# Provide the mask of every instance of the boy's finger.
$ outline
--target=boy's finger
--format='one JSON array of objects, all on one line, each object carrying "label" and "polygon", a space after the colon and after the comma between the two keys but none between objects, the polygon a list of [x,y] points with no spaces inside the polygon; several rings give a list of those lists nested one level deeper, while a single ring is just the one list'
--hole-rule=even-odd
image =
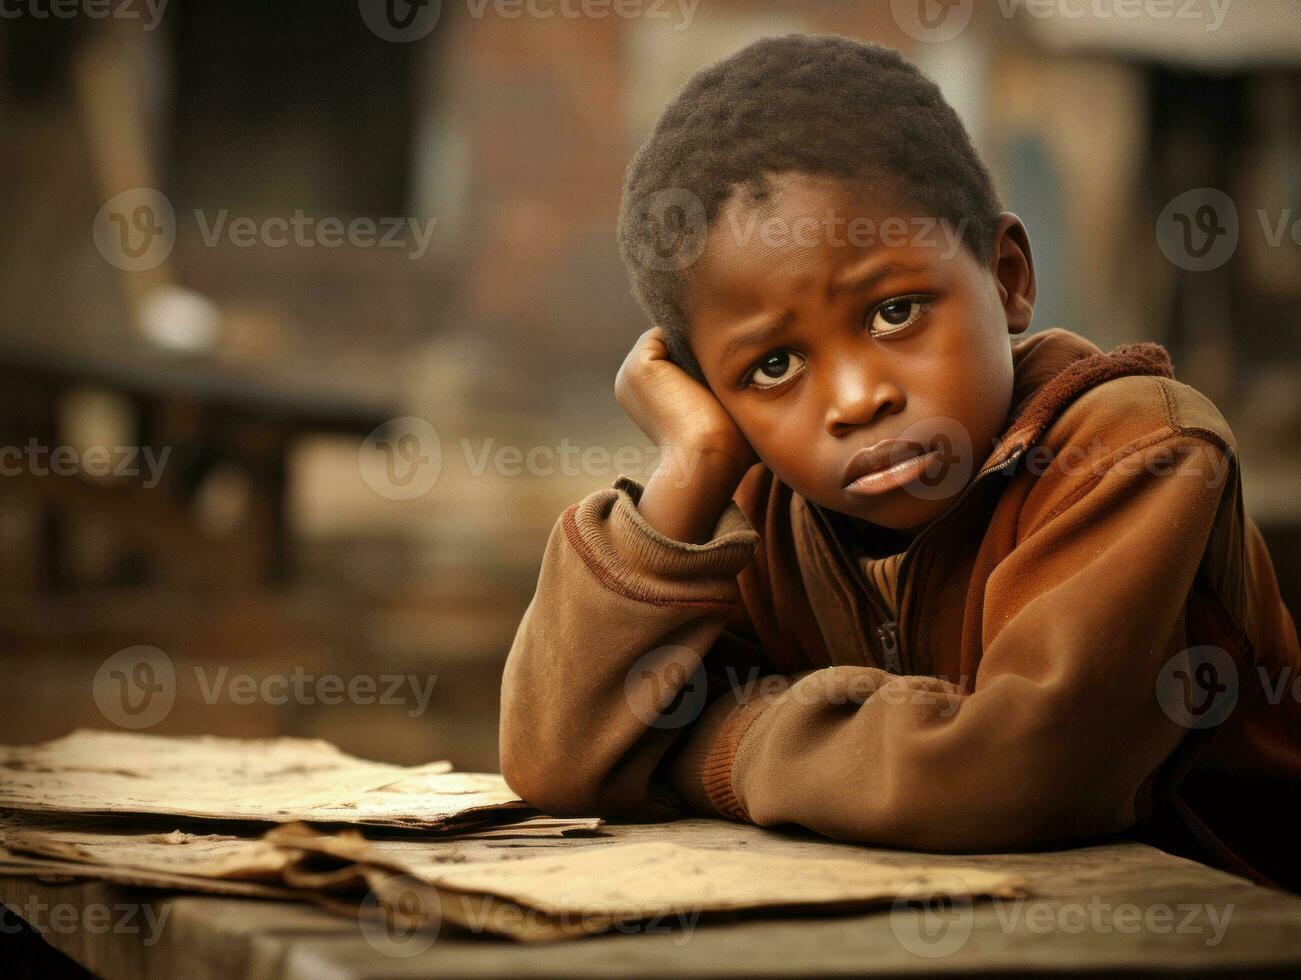
[{"label": "boy's finger", "polygon": [[669,356],[669,352],[663,331],[658,327],[654,327],[642,334],[641,344],[652,359],[665,359]]}]

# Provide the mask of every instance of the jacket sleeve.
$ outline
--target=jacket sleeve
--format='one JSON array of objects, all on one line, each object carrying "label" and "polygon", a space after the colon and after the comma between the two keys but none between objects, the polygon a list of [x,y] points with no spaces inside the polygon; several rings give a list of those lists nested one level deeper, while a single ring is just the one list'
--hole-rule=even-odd
[{"label": "jacket sleeve", "polygon": [[928,676],[898,676],[870,667],[838,666],[763,681],[710,705],[677,758],[675,778],[689,798],[705,797],[715,813],[767,826],[793,822],[831,837],[928,850],[1004,850],[1049,845],[1122,830],[1135,823],[1138,790],[1188,733],[1164,711],[1158,689],[1174,657],[1185,663],[1184,607],[1224,494],[1225,457],[1218,445],[1182,433],[1133,451],[1071,486],[1043,487],[1052,499],[1028,517],[1015,545],[986,580],[981,661],[971,690]]},{"label": "jacket sleeve", "polygon": [[667,762],[711,699],[732,686],[731,679],[765,671],[758,646],[744,638],[747,628],[736,576],[755,554],[759,537],[735,502],[728,505],[708,542],[695,545],[671,540],[650,527],[636,507],[643,487],[623,476],[610,488],[595,492],[566,511],[554,527],[545,550],[535,594],[519,626],[502,675],[499,739],[500,771],[515,793],[551,814],[598,814],[609,818],[666,819],[681,816],[690,807],[673,785]]}]

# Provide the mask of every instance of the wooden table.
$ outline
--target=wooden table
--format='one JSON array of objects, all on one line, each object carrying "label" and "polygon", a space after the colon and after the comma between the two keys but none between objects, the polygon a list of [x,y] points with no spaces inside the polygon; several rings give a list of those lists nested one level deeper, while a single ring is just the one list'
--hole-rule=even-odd
[{"label": "wooden table", "polygon": [[[608,826],[610,834],[627,841],[673,841],[691,846],[817,857],[835,856],[850,848],[884,862],[976,865],[1019,872],[1035,892],[1032,898],[979,901],[945,908],[899,905],[868,913],[752,916],[671,929],[664,925],[537,946],[481,936],[417,933],[385,948],[357,921],[302,904],[170,894],[92,882],[48,884],[29,879],[0,878],[0,900],[42,930],[48,942],[98,975],[109,977],[264,978],[634,976],[762,976],[796,974],[824,976],[1035,973],[1295,976],[1301,974],[1301,896],[1261,888],[1241,878],[1126,840],[1070,850],[1027,854],[939,856],[853,847],[807,835],[715,820],[691,819],[656,825]],[[468,861],[537,855],[538,848],[612,846],[590,838],[543,842],[472,840],[454,845]]]}]

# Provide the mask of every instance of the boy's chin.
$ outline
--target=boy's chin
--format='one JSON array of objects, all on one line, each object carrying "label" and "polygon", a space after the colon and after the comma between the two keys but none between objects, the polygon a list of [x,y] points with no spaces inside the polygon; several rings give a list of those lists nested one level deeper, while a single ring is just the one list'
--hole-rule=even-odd
[{"label": "boy's chin", "polygon": [[953,498],[927,499],[910,495],[906,488],[898,488],[875,497],[867,498],[855,498],[843,492],[837,494],[837,499],[819,503],[826,508],[911,537],[922,530],[947,510]]}]

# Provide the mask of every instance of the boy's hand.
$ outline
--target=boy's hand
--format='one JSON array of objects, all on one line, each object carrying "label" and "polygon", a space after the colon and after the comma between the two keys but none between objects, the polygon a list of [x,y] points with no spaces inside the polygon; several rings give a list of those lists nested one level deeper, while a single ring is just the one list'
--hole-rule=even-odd
[{"label": "boy's hand", "polygon": [[671,361],[661,328],[655,327],[641,335],[619,369],[615,383],[615,395],[622,408],[661,451],[696,452],[718,455],[731,461],[742,472],[756,461],[753,451],[731,418],[709,389],[700,383]]},{"label": "boy's hand", "polygon": [[638,508],[649,523],[667,537],[697,543],[707,540],[742,476],[758,457],[713,393],[671,361],[661,328],[654,327],[640,337],[618,371],[614,390],[619,404],[661,451],[661,462],[647,483]]}]

